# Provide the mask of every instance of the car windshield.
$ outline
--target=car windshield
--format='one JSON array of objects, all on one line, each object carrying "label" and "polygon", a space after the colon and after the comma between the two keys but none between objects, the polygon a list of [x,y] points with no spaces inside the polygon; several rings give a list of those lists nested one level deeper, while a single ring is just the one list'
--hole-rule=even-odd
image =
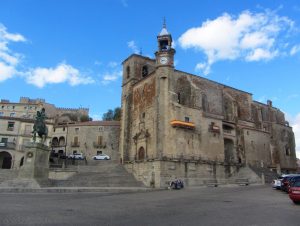
[{"label": "car windshield", "polygon": [[300,180],[298,180],[294,182],[293,187],[300,187]]}]

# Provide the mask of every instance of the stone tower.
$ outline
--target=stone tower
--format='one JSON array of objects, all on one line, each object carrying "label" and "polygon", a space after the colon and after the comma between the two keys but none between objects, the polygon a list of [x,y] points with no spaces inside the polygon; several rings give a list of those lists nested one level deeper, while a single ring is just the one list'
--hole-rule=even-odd
[{"label": "stone tower", "polygon": [[158,67],[163,66],[169,66],[174,67],[174,57],[175,51],[172,47],[172,38],[171,34],[167,31],[166,24],[164,21],[163,27],[161,31],[157,37],[158,45],[158,52],[157,50],[155,54],[156,58],[156,63]]}]

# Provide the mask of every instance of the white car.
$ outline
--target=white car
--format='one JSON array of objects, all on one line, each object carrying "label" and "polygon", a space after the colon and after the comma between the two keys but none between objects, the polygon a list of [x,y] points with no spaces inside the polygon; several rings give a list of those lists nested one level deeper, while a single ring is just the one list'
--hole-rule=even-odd
[{"label": "white car", "polygon": [[284,177],[288,176],[288,174],[283,174],[283,175],[278,177],[278,178],[273,180],[272,183],[272,187],[275,189],[281,189],[281,187],[282,181]]},{"label": "white car", "polygon": [[73,153],[75,154],[71,154],[67,157],[70,159],[73,159],[84,160],[85,158],[82,153]]},{"label": "white car", "polygon": [[97,160],[110,160],[110,156],[109,156],[105,154],[100,154],[92,157],[94,158],[92,159]]}]

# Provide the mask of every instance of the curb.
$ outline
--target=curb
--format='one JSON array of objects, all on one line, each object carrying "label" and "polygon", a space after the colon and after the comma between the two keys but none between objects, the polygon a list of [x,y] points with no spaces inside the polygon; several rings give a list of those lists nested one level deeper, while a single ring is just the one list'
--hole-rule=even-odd
[{"label": "curb", "polygon": [[162,189],[145,188],[141,188],[135,187],[137,188],[123,187],[125,188],[119,187],[56,187],[50,188],[52,187],[38,188],[12,188],[6,187],[8,188],[0,188],[0,193],[80,193],[78,192],[86,193],[93,192],[120,193],[124,193],[145,192],[149,192],[161,190]]}]

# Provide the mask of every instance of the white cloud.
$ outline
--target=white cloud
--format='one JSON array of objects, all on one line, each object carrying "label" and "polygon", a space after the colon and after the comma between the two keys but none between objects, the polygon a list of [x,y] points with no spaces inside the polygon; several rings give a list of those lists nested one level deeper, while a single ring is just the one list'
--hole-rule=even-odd
[{"label": "white cloud", "polygon": [[104,114],[100,112],[99,114],[92,114],[91,117],[93,120],[93,121],[97,121],[102,120],[102,115]]},{"label": "white cloud", "polygon": [[294,117],[290,117],[288,114],[287,117],[289,120],[290,124],[293,128],[294,136],[295,134],[296,151],[297,157],[300,158],[300,113],[299,113]]},{"label": "white cloud", "polygon": [[178,41],[179,45],[185,49],[192,48],[205,53],[207,59],[206,62],[201,62],[197,64],[195,70],[200,70],[205,74],[210,73],[211,65],[218,61],[225,60],[243,59],[249,61],[269,60],[279,55],[282,48],[279,43],[278,38],[282,33],[287,32],[293,28],[294,22],[288,18],[277,15],[276,12],[267,10],[262,13],[253,13],[249,11],[245,11],[241,13],[237,17],[226,13],[219,17],[213,20],[208,20],[198,27],[191,28],[181,35]]},{"label": "white cloud", "polygon": [[208,63],[203,62],[201,63],[197,63],[195,69],[195,71],[204,71],[202,72],[206,75],[210,73],[210,65],[206,64]]},{"label": "white cloud", "polygon": [[60,63],[57,67],[53,68],[40,68],[42,67],[35,68],[25,74],[25,78],[28,83],[36,86],[40,88],[44,87],[47,84],[53,84],[62,83],[66,82],[72,86],[75,86],[81,84],[89,84],[94,82],[94,80],[90,77],[82,75],[79,70],[75,68],[70,65],[64,63]]},{"label": "white cloud", "polygon": [[18,42],[22,42],[26,41],[25,37],[20,34],[15,34],[7,32],[7,28],[2,24],[0,22],[0,41],[6,41],[11,42],[9,41]]},{"label": "white cloud", "polygon": [[292,56],[298,53],[299,51],[300,53],[300,45],[295,45],[295,47],[294,45],[290,51],[290,55]]},{"label": "white cloud", "polygon": [[128,48],[129,48],[136,54],[140,53],[139,52],[139,50],[137,46],[136,45],[135,41],[133,39],[131,42],[130,40],[127,44]]},{"label": "white cloud", "polygon": [[16,72],[14,67],[6,64],[0,61],[0,82],[4,81],[12,77]]},{"label": "white cloud", "polygon": [[9,49],[8,45],[12,42],[23,42],[27,40],[21,34],[17,34],[9,33],[4,25],[0,23],[0,82],[2,82],[10,78],[11,78],[18,73],[16,69],[22,57],[22,55],[14,52],[13,51]]},{"label": "white cloud", "polygon": [[119,78],[122,77],[122,70],[116,70],[112,72],[107,72],[102,76],[102,80],[101,83],[105,85],[109,84],[111,82],[115,81]]},{"label": "white cloud", "polygon": [[259,48],[255,49],[247,55],[245,59],[248,61],[253,61],[268,60],[273,58],[278,55],[278,51],[270,51],[263,48]]},{"label": "white cloud", "polygon": [[66,82],[72,86],[83,84],[87,84],[95,82],[91,77],[85,76],[81,74],[79,70],[70,65],[63,63],[59,64],[56,68],[45,68],[39,67],[28,70],[29,69],[18,70],[21,61],[23,56],[22,55],[11,50],[8,46],[11,42],[25,42],[26,40],[24,36],[20,34],[16,33],[9,33],[4,25],[0,23],[0,82],[4,81],[11,78],[16,75],[23,77],[27,83],[32,84],[40,88],[44,87],[47,84],[53,84]]}]

